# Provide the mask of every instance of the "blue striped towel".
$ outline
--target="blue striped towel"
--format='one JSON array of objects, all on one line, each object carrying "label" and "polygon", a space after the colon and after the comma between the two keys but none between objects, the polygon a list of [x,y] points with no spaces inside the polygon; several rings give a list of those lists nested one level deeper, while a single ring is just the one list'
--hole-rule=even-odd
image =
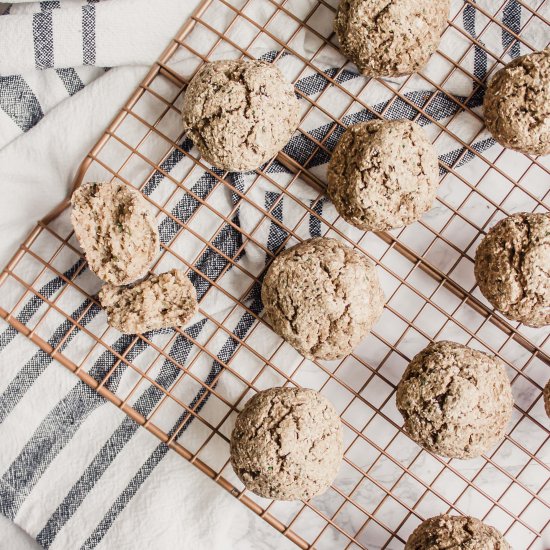
[{"label": "blue striped towel", "polygon": [[[0,511],[48,549],[129,548],[282,548],[288,543],[258,526],[257,519],[235,508],[224,495],[151,436],[75,378],[4,322],[0,323]],[[48,198],[38,195],[45,202],[62,197],[80,160],[144,71],[126,64],[145,65],[151,61],[149,46],[137,45],[143,38],[138,26],[127,30],[119,52],[110,40],[114,31],[107,25],[116,9],[130,10],[127,0],[66,1],[17,6],[0,19],[0,51],[13,52],[0,60],[0,172],[5,170],[12,194],[15,180],[23,189],[16,202],[34,204],[34,215],[22,209],[14,222],[13,203],[3,207],[2,235],[17,226],[27,228],[37,212],[47,211],[30,197],[46,186]],[[237,193],[215,193],[216,179],[205,171],[187,181],[196,195],[214,202],[219,210],[234,213],[234,219],[218,233],[214,245],[258,277],[266,265],[266,253],[248,245],[241,254],[242,237],[235,227],[251,230],[258,222],[256,210],[240,202]],[[459,102],[412,77],[405,93],[412,105],[422,105],[431,97],[429,116],[441,122],[456,114],[455,124],[467,128],[470,116],[460,111],[460,101],[480,112],[483,90],[471,95],[476,83],[462,77],[446,86]],[[190,339],[202,340],[214,329],[199,315],[183,335],[173,338],[172,330],[155,331],[150,337],[159,344],[170,342],[169,357],[152,371],[158,384],[169,388],[181,374],[175,363],[186,364],[196,351]],[[279,191],[264,181],[251,190],[253,201],[272,209],[273,221],[260,225],[254,236],[270,251],[277,251],[289,235],[277,221],[293,226],[303,213],[290,201],[281,199]],[[205,252],[195,261],[195,268],[206,276],[190,275],[200,299],[211,289],[210,280],[221,278],[237,293],[243,282],[227,269],[227,260],[212,249]],[[399,100],[391,103],[388,90],[375,88],[367,99],[372,109],[391,119],[414,117],[417,113],[409,103]],[[136,364],[147,362],[149,347],[111,330],[108,334],[110,346]],[[159,217],[161,240],[184,254],[195,245],[171,218]],[[486,21],[471,5],[455,0],[452,9],[465,33],[475,38]],[[318,214],[334,220],[333,206],[298,179],[294,192]],[[480,80],[495,69],[495,62],[480,48],[474,48],[462,64]],[[351,89],[362,78],[350,67],[338,73],[338,60],[329,57],[318,60],[323,71]],[[184,224],[197,210],[200,204],[184,192],[175,195],[171,207],[172,216]],[[53,315],[39,326],[42,337],[54,346],[61,342],[70,325]],[[18,319],[31,328],[40,317],[45,304],[26,295],[16,310]],[[284,151],[301,164],[314,153],[314,142],[297,133]],[[138,389],[131,403],[145,415],[158,404],[162,394],[152,386]],[[89,356],[86,371],[100,380],[117,359],[108,351]],[[86,355],[89,345],[84,334],[74,331],[61,347],[75,362]],[[329,85],[321,73],[302,76],[295,86],[304,94],[313,98]],[[508,59],[525,53],[509,32],[490,34],[495,51],[507,50]],[[513,0],[498,15],[513,33],[522,30],[523,9]],[[132,371],[121,366],[109,380],[109,389],[122,397],[133,385]],[[227,362],[239,351],[236,338],[215,338],[213,351],[221,362]],[[254,318],[245,312],[230,318],[227,327],[239,338],[244,338],[254,327]],[[301,127],[317,140],[332,131],[332,124],[313,115]],[[440,140],[438,146],[441,163],[451,165],[465,150],[451,141]],[[103,331],[106,316],[93,305],[80,322],[90,330]],[[63,279],[47,273],[41,280],[40,293],[52,298],[64,287]],[[326,233],[326,229],[316,216],[310,216],[297,232],[302,238]],[[176,175],[187,160],[177,149],[164,160],[162,170]],[[308,169],[323,179],[328,155],[319,152],[308,162]],[[3,286],[0,293],[0,305],[9,310],[20,297],[16,289]],[[65,304],[76,318],[90,304],[69,292]],[[201,437],[191,420],[181,435],[182,444],[192,448]],[[161,193],[165,178],[159,171],[151,176],[144,189],[145,194]],[[479,153],[499,148],[491,137],[483,132],[472,145]],[[223,368],[217,360],[203,363],[198,371],[206,382]],[[254,313],[262,312],[258,286],[253,284],[245,302]],[[84,269],[77,279],[91,294],[98,290],[100,282]],[[200,389],[182,384],[181,398],[192,405],[203,396]],[[231,174],[230,183],[240,192],[249,188],[253,175]],[[69,276],[82,266],[77,258],[61,258],[57,267]],[[287,168],[275,161],[269,168],[270,176],[282,183],[290,179]],[[373,118],[369,110],[357,109],[343,117],[346,125]],[[187,419],[167,410],[162,419],[168,433]],[[173,33],[176,16],[179,2],[163,0]],[[226,305],[220,297],[201,304],[212,313],[221,313]],[[277,62],[286,74],[293,75],[295,58],[283,55]],[[528,29],[530,42],[541,48],[547,44],[544,33]],[[269,61],[277,58],[276,50],[258,47],[254,54]],[[435,56],[427,70],[432,75],[449,68]],[[137,20],[152,12],[137,10],[149,1],[133,0]],[[204,400],[204,414],[216,414],[216,405],[210,399]],[[472,154],[466,154],[455,169],[475,164]],[[71,230],[66,214],[58,223],[59,232]],[[429,215],[435,227],[444,210],[436,208]],[[335,145],[342,131],[335,131],[326,143],[329,149]],[[435,135],[436,130],[427,118],[418,122]],[[490,11],[499,2],[484,0],[478,3]],[[263,341],[264,346],[276,345],[268,330]],[[451,49],[468,43],[457,34]],[[208,217],[201,220],[201,231],[210,232]],[[274,376],[261,382],[267,386],[282,382]],[[288,350],[288,368],[299,359]],[[16,36],[22,46],[16,56],[13,41]],[[184,140],[181,147],[189,152],[193,144]],[[27,181],[36,182],[30,191],[24,189]],[[238,392],[243,388],[227,387],[223,391]],[[24,72],[10,74],[20,66]]]}]

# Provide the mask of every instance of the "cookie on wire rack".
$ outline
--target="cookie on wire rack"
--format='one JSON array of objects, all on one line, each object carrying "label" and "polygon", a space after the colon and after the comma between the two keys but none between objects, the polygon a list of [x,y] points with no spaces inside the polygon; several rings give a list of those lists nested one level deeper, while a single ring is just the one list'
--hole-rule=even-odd
[{"label": "cookie on wire rack", "polygon": [[365,337],[381,315],[384,304],[384,297],[374,264],[363,255],[334,239],[326,238],[313,238],[284,251],[273,261],[264,278],[261,294],[267,318],[275,332],[287,341],[305,357],[330,360],[345,357]]},{"label": "cookie on wire rack", "polygon": [[232,465],[236,474],[248,489],[263,497],[281,500],[291,500],[308,499],[325,491],[336,477],[343,457],[343,445],[341,423],[337,413],[332,404],[322,395],[312,389],[286,388],[277,387],[261,392],[252,397],[238,416],[231,437],[230,449]]},{"label": "cookie on wire rack", "polygon": [[126,334],[142,333],[154,329],[185,326],[195,314],[198,308],[196,292],[194,287],[183,271],[175,269],[160,275],[155,275],[132,286],[122,287],[109,284],[103,286],[99,294],[99,299],[102,306],[106,311],[109,325]]},{"label": "cookie on wire rack", "polygon": [[341,216],[349,223],[363,230],[382,231],[412,224],[433,206],[439,183],[438,157],[433,146],[420,126],[407,120],[393,121],[377,120],[353,125],[347,128],[336,148],[329,164],[327,193]]},{"label": "cookie on wire rack", "polygon": [[499,531],[475,518],[466,516],[451,516],[445,514],[428,519],[419,525],[410,536],[405,546],[405,550],[511,550],[510,546]]},{"label": "cookie on wire rack", "polygon": [[484,100],[484,113],[486,126],[496,140],[503,146],[533,155],[550,155],[550,47],[546,50],[519,57],[497,72],[488,85]]},{"label": "cookie on wire rack", "polygon": [[445,27],[450,7],[450,0],[341,0],[335,19],[334,29],[338,37],[342,53],[354,63],[363,74],[374,77],[400,76],[414,73],[424,67],[439,45],[441,35]]},{"label": "cookie on wire rack", "polygon": [[257,169],[280,151],[287,143],[298,126],[300,117],[299,104],[291,84],[287,82],[279,68],[272,64],[262,61],[225,60],[207,63],[199,70],[187,88],[182,109],[183,122],[189,136],[206,161],[218,168],[229,171],[244,172]]},{"label": "cookie on wire rack", "polygon": [[488,301],[507,318],[535,328],[550,325],[550,213],[518,213],[501,220],[487,234],[476,251],[474,271],[479,288]]},{"label": "cookie on wire rack", "polygon": [[454,342],[442,341],[430,345],[415,356],[408,366],[397,388],[397,407],[405,421],[404,427],[409,436],[420,445],[436,454],[450,458],[471,458],[480,456],[503,438],[512,413],[513,402],[510,382],[503,365],[499,360],[482,352]]},{"label": "cookie on wire rack", "polygon": [[147,202],[139,192],[127,185],[114,182],[85,183],[74,191],[71,200],[72,207],[71,220],[78,240],[84,252],[91,270],[107,283],[122,285],[131,283],[146,275],[159,249],[159,237],[157,225]]}]

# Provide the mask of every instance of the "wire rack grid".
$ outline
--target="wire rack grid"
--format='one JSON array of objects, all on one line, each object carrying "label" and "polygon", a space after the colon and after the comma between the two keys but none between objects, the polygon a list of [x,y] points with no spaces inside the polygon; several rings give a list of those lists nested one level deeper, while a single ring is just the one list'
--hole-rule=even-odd
[{"label": "wire rack grid", "polygon": [[[474,250],[488,227],[514,210],[547,211],[549,161],[503,150],[486,134],[479,108],[486,80],[517,49],[525,53],[545,47],[532,38],[548,32],[547,1],[513,1],[522,12],[521,25],[513,30],[502,21],[510,2],[455,1],[441,46],[421,74],[390,80],[367,79],[357,75],[337,50],[331,28],[336,2],[321,0],[206,0],[172,42],[85,160],[74,182],[116,179],[140,189],[156,213],[161,233],[161,251],[152,272],[184,266],[199,292],[201,310],[193,325],[184,330],[155,331],[124,340],[108,326],[97,301],[98,281],[87,269],[69,222],[67,200],[36,226],[1,275],[0,315],[67,368],[303,548],[400,548],[421,520],[441,512],[471,514],[500,528],[515,549],[541,547],[541,537],[550,522],[548,501],[550,446],[541,395],[550,362],[550,331],[511,323],[492,310],[479,292],[472,275]],[[347,359],[330,362],[305,360],[273,333],[262,317],[259,290],[264,270],[274,256],[285,247],[317,234],[337,237],[370,257],[377,265],[387,300],[383,316],[367,339]],[[409,359],[429,342],[447,338],[496,354],[508,367],[515,398],[514,415],[505,439],[489,453],[472,461],[445,460],[417,447],[404,433],[394,401],[395,387]],[[254,391],[285,384],[316,388],[333,401],[343,420],[346,453],[340,474],[328,492],[307,502],[269,502],[245,490],[228,463],[228,440],[236,414]],[[225,174],[204,164],[181,131],[180,106],[186,85],[204,61],[228,57],[261,58],[277,63],[294,84],[302,105],[302,123],[290,146],[254,174]],[[345,224],[324,197],[326,163],[338,138],[349,123],[376,118],[408,118],[424,126],[440,152],[441,186],[435,210],[410,227],[385,233],[362,233]],[[30,299],[41,305],[32,319],[24,313]],[[101,353],[111,357],[108,367],[96,368]],[[142,396],[149,390],[155,397],[144,406]],[[476,32],[464,22],[475,16]],[[479,59],[485,59],[486,71],[479,72]],[[494,48],[496,33],[506,37]]]}]

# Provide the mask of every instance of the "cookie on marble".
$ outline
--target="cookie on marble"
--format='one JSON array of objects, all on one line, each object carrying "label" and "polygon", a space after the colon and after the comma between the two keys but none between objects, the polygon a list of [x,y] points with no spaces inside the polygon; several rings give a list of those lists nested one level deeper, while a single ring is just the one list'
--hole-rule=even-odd
[{"label": "cookie on marble", "polygon": [[83,184],[74,191],[71,200],[72,207],[71,220],[78,240],[86,256],[90,269],[106,282],[118,285],[128,284],[144,276],[147,272],[159,248],[159,238],[157,225],[146,201],[138,191],[124,184],[112,182]]},{"label": "cookie on marble", "polygon": [[341,0],[336,15],[334,29],[338,37],[342,53],[355,64],[364,75],[375,77],[401,76],[414,73],[423,68],[437,48],[449,14],[450,0]]},{"label": "cookie on marble", "polygon": [[420,445],[436,454],[451,458],[470,458],[480,456],[504,437],[507,424],[511,416],[513,403],[510,383],[503,364],[496,358],[454,342],[442,341],[430,345],[415,356],[407,368],[397,388],[397,406],[405,421],[404,427],[410,437]]},{"label": "cookie on marble", "polygon": [[207,63],[201,68],[189,84],[185,95],[182,113],[184,125],[190,137],[206,161],[223,170],[243,172],[257,169],[275,155],[287,144],[299,123],[299,104],[291,84],[286,81],[282,73],[275,65],[262,61],[228,60]]},{"label": "cookie on marble", "polygon": [[284,500],[308,499],[325,491],[336,477],[343,457],[343,448],[341,422],[332,404],[318,392],[310,389],[284,388],[272,388],[257,394],[249,400],[237,418],[230,442],[231,463],[238,477],[248,489],[265,498]]},{"label": "cookie on marble", "polygon": [[550,324],[550,213],[518,213],[501,220],[487,234],[477,249],[475,259],[475,276],[481,292],[494,307],[510,320],[519,321],[531,327],[541,327]]},{"label": "cookie on marble", "polygon": [[350,126],[343,135],[334,152],[328,168],[328,194],[340,215],[349,223],[363,230],[382,231],[411,224],[417,220],[432,207],[439,183],[438,157],[432,144],[419,126],[407,120],[397,121],[376,120]]},{"label": "cookie on marble", "polygon": [[484,101],[484,113],[486,126],[496,140],[505,147],[534,155],[550,155],[550,48],[541,52],[537,52],[517,58],[496,73],[488,86]]},{"label": "cookie on marble", "polygon": [[510,546],[499,531],[475,518],[464,516],[457,516],[441,515],[429,519],[420,524],[412,533],[405,546],[405,550],[511,550]]},{"label": "cookie on marble", "polygon": [[334,359],[346,356],[365,337],[382,313],[384,298],[374,264],[363,255],[336,240],[327,238],[313,238],[282,252],[273,262],[266,273],[261,293],[267,319],[275,331],[307,358]]},{"label": "cookie on marble", "polygon": [[175,269],[160,275],[155,275],[132,286],[122,287],[109,284],[103,286],[99,293],[99,299],[102,306],[106,311],[109,325],[126,334],[142,333],[154,329],[185,326],[195,314],[198,308],[196,292],[194,287],[183,271]]}]

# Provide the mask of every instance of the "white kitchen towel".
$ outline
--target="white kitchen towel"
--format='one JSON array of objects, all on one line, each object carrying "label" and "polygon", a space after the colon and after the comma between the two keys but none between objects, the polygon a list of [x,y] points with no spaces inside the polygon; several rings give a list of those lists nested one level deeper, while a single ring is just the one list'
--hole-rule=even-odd
[{"label": "white kitchen towel", "polygon": [[[0,451],[0,510],[47,548],[155,548],[247,547],[242,536],[253,520],[226,504],[214,489],[202,490],[198,478],[182,479],[184,462],[123,416],[5,324],[0,332],[0,434],[7,443]],[[3,237],[2,264],[35,219],[64,197],[79,162],[136,84],[144,69],[123,66],[89,76],[92,82],[74,94],[60,95],[38,111],[34,99],[21,106],[17,116],[34,122],[19,130],[27,134],[10,141],[0,152],[0,181],[2,197],[0,227]],[[226,255],[259,277],[266,264],[266,253],[248,243],[243,254],[239,225],[249,233],[258,222],[258,211],[224,188],[207,172],[196,171],[187,183],[194,194],[213,203],[221,211],[235,213],[231,224],[224,224],[211,247],[199,256],[190,275],[204,309],[215,315],[229,306],[220,293],[213,292],[211,281],[221,281],[237,294],[245,279],[229,268]],[[471,116],[460,111],[461,101],[479,112],[484,91],[468,78],[456,79],[446,86],[454,98],[425,86],[427,81],[414,77],[406,88],[407,97],[413,104],[422,105],[431,97],[430,116],[438,122],[456,114],[455,127],[465,129]],[[187,365],[197,350],[192,340],[202,341],[216,328],[199,315],[182,336],[165,329],[149,335],[158,344],[170,342],[169,360],[159,363],[150,374],[162,387],[172,387],[182,374],[176,363]],[[252,189],[254,201],[272,209],[272,220],[254,233],[269,252],[277,251],[288,235],[278,222],[294,226],[302,212],[265,182]],[[159,214],[160,239],[183,255],[191,253],[197,243],[181,228],[199,209],[199,202],[180,188],[170,202],[171,218]],[[309,158],[316,147],[307,134],[318,140],[327,135],[333,124],[309,116],[284,151],[300,163]],[[511,31],[529,33],[529,41],[542,49],[547,43],[546,29],[522,27],[529,16],[517,1],[510,0],[498,16]],[[208,383],[239,350],[237,339],[221,335],[212,342],[212,351],[219,359],[199,362],[197,371]],[[0,20],[21,16],[20,40],[38,40],[28,30],[35,20],[50,25],[56,18],[32,16],[50,10],[75,10],[74,3],[45,2],[18,13],[15,9]],[[64,305],[76,316],[87,311],[80,324],[97,332],[106,327],[104,313],[69,289],[64,296]],[[379,86],[365,99],[373,109],[389,118],[413,118],[418,111],[400,99],[388,106],[389,93]],[[150,348],[111,329],[107,336],[112,347],[137,365],[147,363]],[[475,39],[487,20],[470,3],[452,2],[457,24]],[[199,440],[198,423],[162,408],[161,420],[169,432],[187,420],[180,440],[191,448]],[[525,53],[512,35],[499,28],[483,36],[495,51],[507,51],[506,60]],[[351,66],[338,73],[338,59],[328,56],[317,60],[325,73],[351,89],[361,78]],[[496,61],[475,47],[462,63],[480,80],[493,70]],[[49,96],[45,75],[30,70],[38,65],[36,55],[27,54],[28,72],[19,75],[34,95]],[[61,342],[70,325],[54,314],[40,325],[40,334],[54,346]],[[41,299],[26,297],[15,312],[20,321],[32,327],[45,308]],[[132,55],[121,46],[121,58],[113,44],[103,50],[96,31],[96,58],[111,66],[124,65]],[[89,343],[83,331],[74,330],[61,348],[76,361],[86,355]],[[133,405],[146,415],[163,397],[157,389],[143,386],[133,396]],[[123,397],[136,379],[123,362],[109,380],[109,389]],[[288,75],[295,73],[297,62],[291,55],[277,57],[275,49],[258,46],[253,54],[276,63]],[[314,97],[330,84],[321,74],[303,75],[295,86],[304,95]],[[117,360],[110,352],[90,356],[85,368],[99,380]],[[255,325],[254,318],[246,313],[232,316],[225,325],[238,338],[244,338]],[[316,212],[331,217],[334,213],[328,201],[314,201],[315,195],[305,183],[294,183],[304,203],[310,201]],[[165,175],[157,171],[148,181],[143,192],[153,200],[160,200],[167,191]],[[455,142],[438,141],[441,164],[452,165],[465,151]],[[163,162],[163,171],[176,175],[191,161],[179,150],[173,150]],[[56,296],[65,286],[62,278],[46,274],[41,280],[40,293],[48,298]],[[179,384],[179,397],[193,407],[205,394],[195,384]],[[101,283],[86,269],[81,271],[75,281],[93,295]],[[321,235],[326,230],[314,215],[300,229],[303,237]],[[262,307],[257,283],[244,298],[249,308],[258,314]],[[240,191],[249,188],[253,175],[230,174],[227,181]],[[56,265],[70,276],[83,265],[79,259],[66,256]],[[287,169],[275,161],[269,168],[270,175],[282,185],[290,179]],[[318,154],[309,160],[309,168],[323,178],[328,155]],[[498,147],[488,134],[482,133],[472,146],[482,153]],[[373,117],[369,109],[358,109],[345,116],[346,125]],[[18,299],[17,290],[4,287],[0,291],[0,305],[6,307]],[[93,7],[97,10],[119,5],[144,6],[141,1],[108,0]],[[205,208],[194,222],[206,234],[214,228]],[[200,414],[217,416],[220,404],[208,395]],[[243,390],[222,377],[217,389],[233,397]],[[52,49],[55,58],[85,63],[81,42],[78,59],[57,51],[61,36]],[[434,55],[426,74],[441,74],[449,66]],[[442,43],[446,51],[459,50],[469,42],[456,33],[452,43]],[[76,1],[81,18],[76,23],[81,29],[90,4]],[[58,231],[71,231],[66,214],[58,221]],[[213,461],[227,458],[223,447],[214,447]],[[468,153],[455,169],[459,170],[476,161]],[[274,345],[273,335],[266,331],[262,346]],[[313,46],[306,41],[293,46],[307,53]],[[182,57],[174,67],[186,74],[186,59]],[[342,131],[335,131],[326,144],[331,149]],[[431,133],[434,125],[422,117],[418,121]],[[483,8],[492,11],[498,2],[483,0]],[[258,11],[270,4],[267,0],[252,3]],[[261,381],[267,385],[281,383],[275,376]],[[142,63],[140,46],[131,64]],[[186,139],[181,148],[191,152],[192,144]],[[335,93],[332,108],[342,110]],[[436,208],[430,215],[436,219],[443,210]],[[13,122],[13,112],[0,106]],[[269,545],[282,548],[282,538]],[[288,364],[298,359],[289,351]],[[205,533],[205,544],[199,540],[199,532]],[[130,44],[140,36],[126,36]],[[167,10],[176,3],[164,0]],[[49,79],[62,78],[51,71]],[[162,12],[160,0],[153,5]]]}]

